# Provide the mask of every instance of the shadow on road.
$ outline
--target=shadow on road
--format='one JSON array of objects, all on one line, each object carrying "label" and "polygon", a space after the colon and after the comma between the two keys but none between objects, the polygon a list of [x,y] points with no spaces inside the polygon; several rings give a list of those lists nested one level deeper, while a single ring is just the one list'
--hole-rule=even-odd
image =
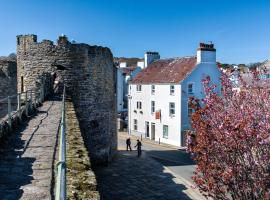
[{"label": "shadow on road", "polygon": [[195,163],[189,154],[184,151],[176,150],[147,150],[147,154],[156,160],[157,160],[160,162],[164,163],[164,165],[169,166],[180,166],[195,165]]},{"label": "shadow on road", "polygon": [[172,200],[176,199],[187,200],[192,199],[183,192],[187,189],[184,185],[174,182],[174,178],[171,174],[166,172],[164,167],[159,163],[154,160],[144,153],[143,153],[142,157],[138,158],[137,157],[136,151],[129,152],[125,151],[119,151],[116,157],[109,166],[101,168],[95,170],[97,178],[99,192],[102,200],[142,200],[140,199],[149,200],[160,200]]}]

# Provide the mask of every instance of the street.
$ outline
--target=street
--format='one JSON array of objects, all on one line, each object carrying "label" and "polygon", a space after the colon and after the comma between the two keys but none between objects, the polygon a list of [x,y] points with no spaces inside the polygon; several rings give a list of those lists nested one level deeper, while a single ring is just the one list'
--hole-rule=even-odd
[{"label": "street", "polygon": [[[148,139],[143,138],[142,143],[142,150],[161,164],[171,170],[174,174],[183,178],[188,181],[188,182],[193,183],[191,177],[193,174],[194,169],[195,171],[195,165],[193,161],[190,157],[185,151],[186,150],[180,150],[175,147],[168,145],[157,145],[159,144],[153,142]],[[125,146],[125,139],[130,136],[125,132],[119,132],[118,137],[119,146]],[[131,136],[132,146],[133,147],[135,146],[137,138],[135,136]]]}]

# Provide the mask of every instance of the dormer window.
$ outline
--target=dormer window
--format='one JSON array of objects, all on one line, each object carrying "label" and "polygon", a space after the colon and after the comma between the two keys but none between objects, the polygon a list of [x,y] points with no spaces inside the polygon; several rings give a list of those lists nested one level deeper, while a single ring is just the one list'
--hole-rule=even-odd
[{"label": "dormer window", "polygon": [[194,83],[188,83],[188,94],[194,94]]},{"label": "dormer window", "polygon": [[170,85],[170,95],[174,95],[175,91],[175,86],[174,85]]},{"label": "dormer window", "polygon": [[142,91],[142,86],[140,85],[136,85],[136,90],[138,91]]},{"label": "dormer window", "polygon": [[151,85],[151,94],[155,94],[155,85]]}]

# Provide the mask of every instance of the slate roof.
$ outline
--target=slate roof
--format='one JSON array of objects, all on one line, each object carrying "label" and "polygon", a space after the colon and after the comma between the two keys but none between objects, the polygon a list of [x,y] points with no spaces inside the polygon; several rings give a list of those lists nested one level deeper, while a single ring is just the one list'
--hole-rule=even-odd
[{"label": "slate roof", "polygon": [[196,66],[197,61],[196,57],[185,57],[181,58],[163,59],[162,59],[155,61],[148,66],[148,67],[144,69],[139,73],[136,76],[131,82],[130,80],[130,84],[142,84],[163,83],[178,83],[186,78]]}]

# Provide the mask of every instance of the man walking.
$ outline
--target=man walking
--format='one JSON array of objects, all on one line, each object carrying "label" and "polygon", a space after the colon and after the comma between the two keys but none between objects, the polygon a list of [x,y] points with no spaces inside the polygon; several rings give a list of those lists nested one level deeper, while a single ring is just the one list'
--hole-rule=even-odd
[{"label": "man walking", "polygon": [[139,139],[137,139],[137,143],[135,147],[137,147],[138,157],[140,157],[142,152],[141,148],[142,144]]},{"label": "man walking", "polygon": [[127,152],[129,148],[131,152],[132,151],[131,146],[131,142],[130,138],[127,138],[126,140],[127,150]]}]

